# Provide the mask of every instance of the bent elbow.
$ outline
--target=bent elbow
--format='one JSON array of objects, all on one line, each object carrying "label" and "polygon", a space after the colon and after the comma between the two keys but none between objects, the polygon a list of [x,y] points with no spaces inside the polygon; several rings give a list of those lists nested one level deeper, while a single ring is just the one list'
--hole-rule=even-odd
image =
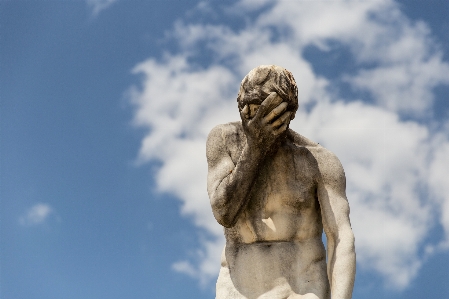
[{"label": "bent elbow", "polygon": [[230,228],[234,226],[235,225],[235,221],[233,221],[227,218],[223,218],[219,220],[217,220],[219,224],[226,228]]},{"label": "bent elbow", "polygon": [[213,202],[212,206],[213,214],[217,222],[221,225],[226,228],[229,228],[234,226],[236,222],[236,217],[232,217],[231,212],[227,207],[222,205],[215,202],[215,205]]},{"label": "bent elbow", "polygon": [[233,227],[237,221],[236,215],[233,211],[229,204],[229,199],[227,199],[225,194],[214,192],[210,197],[213,214],[217,222],[224,227],[227,228]]},{"label": "bent elbow", "polygon": [[216,220],[219,224],[226,228],[230,228],[234,226],[236,222],[236,217],[232,217],[228,214],[217,209],[213,209],[213,213]]}]

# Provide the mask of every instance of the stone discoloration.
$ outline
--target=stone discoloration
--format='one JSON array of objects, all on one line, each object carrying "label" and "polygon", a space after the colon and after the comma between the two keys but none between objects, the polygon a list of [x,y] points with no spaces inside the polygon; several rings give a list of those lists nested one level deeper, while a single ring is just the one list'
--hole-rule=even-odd
[{"label": "stone discoloration", "polygon": [[[350,298],[354,281],[355,265],[354,239],[349,220],[349,207],[345,194],[345,178],[343,169],[336,156],[320,145],[287,128],[296,111],[295,100],[296,85],[290,73],[284,69],[276,66],[262,66],[254,70],[243,80],[238,100],[242,121],[217,126],[210,132],[207,143],[208,173],[208,191],[214,215],[219,223],[225,227],[226,246],[223,252],[220,272],[217,284],[217,298],[329,298],[332,291],[332,298]],[[326,263],[326,252],[320,237],[324,229],[328,240],[328,263]]]}]

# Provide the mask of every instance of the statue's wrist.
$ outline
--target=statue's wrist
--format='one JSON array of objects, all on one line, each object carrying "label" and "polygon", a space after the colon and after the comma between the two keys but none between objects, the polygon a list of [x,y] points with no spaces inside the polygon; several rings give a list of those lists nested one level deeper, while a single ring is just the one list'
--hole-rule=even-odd
[{"label": "statue's wrist", "polygon": [[269,149],[269,148],[258,142],[254,142],[248,141],[246,146],[247,148],[246,152],[251,158],[251,160],[253,160],[257,161],[264,158],[266,155]]}]

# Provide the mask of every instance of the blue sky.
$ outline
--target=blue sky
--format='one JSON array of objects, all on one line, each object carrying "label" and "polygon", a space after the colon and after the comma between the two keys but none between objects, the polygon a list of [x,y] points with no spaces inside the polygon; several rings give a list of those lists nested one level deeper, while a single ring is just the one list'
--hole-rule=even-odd
[{"label": "blue sky", "polygon": [[300,110],[291,128],[329,148],[339,156],[347,173],[352,225],[355,232],[358,264],[354,298],[449,298],[447,279],[449,264],[449,43],[449,3],[445,1],[366,1],[362,2],[318,1],[96,1],[0,1],[1,192],[0,245],[1,265],[0,298],[213,298],[219,256],[223,243],[220,227],[214,222],[206,194],[205,137],[215,124],[239,119],[235,99],[240,81],[250,69],[260,64],[279,64],[293,72],[300,90]]}]

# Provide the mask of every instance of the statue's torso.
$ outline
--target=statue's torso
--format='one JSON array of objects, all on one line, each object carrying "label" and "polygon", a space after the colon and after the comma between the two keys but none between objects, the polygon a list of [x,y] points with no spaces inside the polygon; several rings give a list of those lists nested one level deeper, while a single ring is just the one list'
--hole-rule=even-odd
[{"label": "statue's torso", "polygon": [[[279,148],[275,154],[265,161],[251,191],[250,200],[234,226],[225,230],[227,244],[222,259],[222,267],[217,284],[217,298],[329,298],[329,289],[326,271],[326,255],[321,238],[323,229],[319,204],[316,194],[319,173],[317,163],[307,146],[298,145],[287,139]],[[239,123],[228,124],[225,133],[225,144],[235,165],[246,142],[245,135]]]}]

